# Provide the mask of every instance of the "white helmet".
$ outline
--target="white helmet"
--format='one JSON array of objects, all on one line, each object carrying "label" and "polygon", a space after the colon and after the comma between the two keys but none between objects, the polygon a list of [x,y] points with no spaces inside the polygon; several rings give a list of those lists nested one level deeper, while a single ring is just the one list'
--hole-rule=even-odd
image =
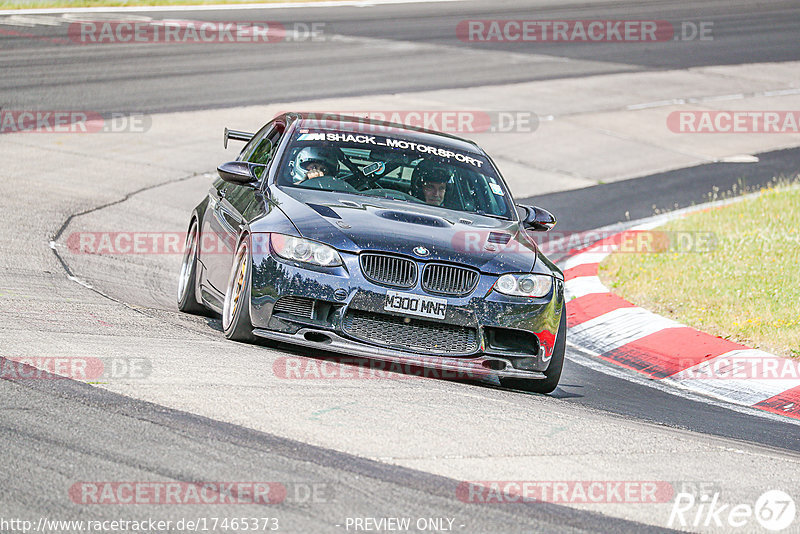
[{"label": "white helmet", "polygon": [[326,147],[309,146],[302,149],[296,156],[292,166],[292,176],[295,183],[300,182],[306,179],[307,170],[307,166],[312,163],[318,163],[326,167],[325,175],[334,176],[338,168],[338,159],[335,151]]}]

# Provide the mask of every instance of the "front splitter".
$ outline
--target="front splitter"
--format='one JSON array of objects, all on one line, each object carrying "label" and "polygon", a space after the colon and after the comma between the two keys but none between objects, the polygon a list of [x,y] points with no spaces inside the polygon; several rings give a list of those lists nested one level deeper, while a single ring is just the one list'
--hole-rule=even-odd
[{"label": "front splitter", "polygon": [[[489,382],[499,386],[499,378],[511,378],[541,380],[546,378],[543,372],[522,370],[514,368],[509,360],[500,357],[488,356],[481,356],[474,358],[456,358],[444,356],[428,356],[418,355],[388,348],[377,348],[370,345],[344,338],[330,331],[302,328],[296,334],[291,334],[261,329],[254,329],[253,334],[262,338],[355,356],[401,364],[456,373],[457,377]],[[506,366],[497,370],[487,366]],[[311,340],[306,336],[312,336]]]}]

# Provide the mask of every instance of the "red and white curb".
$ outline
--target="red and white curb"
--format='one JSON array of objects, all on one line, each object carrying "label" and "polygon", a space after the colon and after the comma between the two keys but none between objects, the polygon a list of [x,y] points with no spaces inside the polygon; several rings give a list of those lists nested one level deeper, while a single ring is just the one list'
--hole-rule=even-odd
[{"label": "red and white curb", "polygon": [[[635,371],[660,382],[734,403],[800,419],[800,361],[784,358],[704,333],[636,306],[611,292],[598,277],[598,266],[626,237],[626,230],[612,235],[559,263],[565,274],[565,289],[570,342],[606,361]],[[634,232],[648,230],[663,223],[666,218],[660,217],[627,230]]]}]

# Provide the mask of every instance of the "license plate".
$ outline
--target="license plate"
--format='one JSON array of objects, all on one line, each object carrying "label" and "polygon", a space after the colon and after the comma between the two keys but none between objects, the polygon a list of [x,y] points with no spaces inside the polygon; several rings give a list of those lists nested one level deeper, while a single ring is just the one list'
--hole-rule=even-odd
[{"label": "license plate", "polygon": [[445,299],[424,296],[393,291],[388,291],[386,297],[384,310],[396,312],[428,318],[441,319],[445,318],[447,306],[447,300]]}]

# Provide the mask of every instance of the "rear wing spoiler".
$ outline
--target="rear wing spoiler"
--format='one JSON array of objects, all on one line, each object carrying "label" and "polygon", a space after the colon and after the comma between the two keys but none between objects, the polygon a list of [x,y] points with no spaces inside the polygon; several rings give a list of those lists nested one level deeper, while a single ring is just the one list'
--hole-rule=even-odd
[{"label": "rear wing spoiler", "polygon": [[228,149],[227,148],[228,142],[229,139],[234,140],[248,142],[254,137],[254,133],[226,129],[225,127],[224,132],[224,148]]}]

